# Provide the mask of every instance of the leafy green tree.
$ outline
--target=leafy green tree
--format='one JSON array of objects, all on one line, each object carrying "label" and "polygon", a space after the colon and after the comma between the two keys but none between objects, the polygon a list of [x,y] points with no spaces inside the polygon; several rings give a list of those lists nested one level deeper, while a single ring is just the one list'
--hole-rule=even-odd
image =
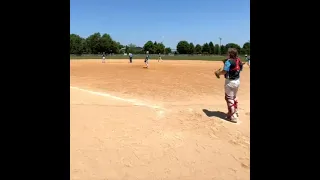
[{"label": "leafy green tree", "polygon": [[[145,53],[145,51],[149,51],[150,54],[154,54],[163,53],[167,54],[172,52],[171,48],[167,47],[167,49],[163,43],[149,41],[144,44],[143,48],[137,46],[132,44],[125,46],[118,42],[112,39],[110,35],[106,33],[101,36],[99,32],[93,34],[86,38],[83,38],[76,34],[70,34],[70,54],[79,54],[77,55],[85,54],[96,54],[104,52],[107,53],[123,53],[123,50],[120,52],[120,49],[124,48],[126,53],[131,52],[136,54],[141,53]],[[236,48],[240,54],[250,54],[250,41],[244,43],[242,47],[237,44],[233,43],[229,43],[225,45],[221,45],[221,47],[217,44],[214,45],[212,41],[208,43],[204,43],[202,47],[199,43],[194,46],[193,42],[184,41],[180,41],[177,45],[177,51],[175,51],[175,54],[211,54],[226,54],[229,47],[230,48]]]},{"label": "leafy green tree", "polygon": [[134,51],[136,51],[136,47],[138,47],[134,44],[130,43],[127,47],[128,47],[128,53],[135,53],[133,54],[137,53]]},{"label": "leafy green tree", "polygon": [[83,41],[85,40],[78,35],[74,34],[70,34],[70,54],[74,54],[81,55],[84,51],[83,52],[84,48],[84,44]]},{"label": "leafy green tree", "polygon": [[220,47],[219,44],[215,44],[214,47],[214,54],[219,55],[220,51]]},{"label": "leafy green tree", "polygon": [[170,47],[166,47],[168,48],[165,48],[165,54],[169,54],[173,52],[172,51]]},{"label": "leafy green tree", "polygon": [[191,42],[189,45],[189,53],[187,54],[194,54],[195,52],[195,47],[193,43]]},{"label": "leafy green tree", "polygon": [[155,40],[154,44],[152,54],[156,53],[157,48],[158,44]]},{"label": "leafy green tree", "polygon": [[197,44],[195,47],[195,53],[197,54],[201,54],[202,52],[202,48],[200,44]]},{"label": "leafy green tree", "polygon": [[83,54],[91,54],[92,53],[91,50],[88,45],[86,39],[82,38],[82,46],[83,50],[82,48]]},{"label": "leafy green tree", "polygon": [[124,44],[123,46],[120,42],[116,42],[118,47],[118,49],[120,49],[124,48]]},{"label": "leafy green tree", "polygon": [[128,49],[128,53],[139,54],[144,54],[143,48],[139,47],[134,44],[130,43],[132,44],[130,44],[126,47],[128,47],[127,51]]},{"label": "leafy green tree", "polygon": [[210,41],[209,44],[210,54],[215,54],[215,50],[213,42]]},{"label": "leafy green tree", "polygon": [[205,43],[202,47],[202,53],[205,54],[209,54],[210,52],[210,48],[208,43]]},{"label": "leafy green tree", "polygon": [[148,41],[144,44],[143,49],[145,51],[149,51],[150,54],[153,54],[154,52],[154,43],[152,41]]},{"label": "leafy green tree", "polygon": [[155,48],[155,52],[156,54],[161,53],[162,55],[165,51],[165,47],[163,43],[157,43],[154,48]]},{"label": "leafy green tree", "polygon": [[190,47],[190,43],[189,45],[188,41],[182,40],[184,41],[180,41],[177,45],[177,52],[180,54],[188,54]]},{"label": "leafy green tree", "polygon": [[220,50],[221,48],[221,54],[227,54],[227,50],[225,46],[223,45],[222,44]]},{"label": "leafy green tree", "polygon": [[98,51],[99,52],[101,53],[104,52],[108,54],[108,53],[112,53],[112,50],[115,50],[115,47],[111,47],[111,46],[115,46],[117,45],[113,44],[113,41],[110,35],[108,34],[103,34],[101,38],[100,37],[100,41],[99,46],[100,44]]},{"label": "leafy green tree", "polygon": [[248,54],[249,56],[250,52],[250,41],[245,43],[244,44],[241,50],[242,50],[242,54]]},{"label": "leafy green tree", "polygon": [[112,40],[110,44],[110,48],[109,52],[111,53],[118,54],[120,51],[119,47],[117,42]]},{"label": "leafy green tree", "polygon": [[225,49],[226,47],[226,51],[230,48],[236,48],[238,52],[239,53],[240,53],[240,49],[241,49],[239,45],[234,43],[228,43],[227,45],[226,43]]},{"label": "leafy green tree", "polygon": [[100,44],[101,34],[99,33],[95,33],[91,35],[86,39],[88,47],[93,54],[98,54],[100,51]]}]

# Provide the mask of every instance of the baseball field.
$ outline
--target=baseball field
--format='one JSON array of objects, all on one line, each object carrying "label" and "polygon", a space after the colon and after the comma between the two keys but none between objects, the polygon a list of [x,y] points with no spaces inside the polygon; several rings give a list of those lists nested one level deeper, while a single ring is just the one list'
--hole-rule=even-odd
[{"label": "baseball field", "polygon": [[223,63],[218,61],[186,60],[180,59],[179,61],[167,59],[161,62],[152,59],[149,63],[150,67],[145,69],[143,59],[134,59],[131,65],[128,60],[108,59],[102,64],[100,59],[82,59],[80,60],[70,60],[70,133],[71,179],[76,180],[137,180],[178,180],[250,180],[250,69],[246,64],[241,74],[241,85],[238,93],[240,122],[234,123],[223,120],[228,108],[224,99],[224,78],[217,79],[214,75],[215,70],[222,67]]},{"label": "baseball field", "polygon": [[[219,55],[210,56],[208,55],[161,55],[162,59],[165,60],[194,60],[213,61],[220,61],[226,57],[226,55],[221,56]],[[102,56],[100,55],[81,55],[83,56],[70,55],[70,59],[76,59],[80,60],[91,59],[101,59]],[[110,57],[109,55],[106,57],[113,59],[128,59],[128,57],[127,55],[115,54],[117,55],[113,55]],[[147,56],[144,54],[135,54],[133,55],[134,59],[143,59]],[[151,54],[149,55],[152,61],[158,58],[158,54]],[[244,56],[240,56],[241,60],[245,60],[245,58]]]}]

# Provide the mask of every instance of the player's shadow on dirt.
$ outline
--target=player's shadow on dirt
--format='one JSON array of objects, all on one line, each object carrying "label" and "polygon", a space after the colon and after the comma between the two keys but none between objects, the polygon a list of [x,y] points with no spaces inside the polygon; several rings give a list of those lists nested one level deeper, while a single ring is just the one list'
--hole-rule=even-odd
[{"label": "player's shadow on dirt", "polygon": [[206,109],[203,109],[203,112],[209,117],[217,117],[224,120],[229,121],[226,119],[227,115],[227,114],[223,112],[219,111],[210,111]]}]

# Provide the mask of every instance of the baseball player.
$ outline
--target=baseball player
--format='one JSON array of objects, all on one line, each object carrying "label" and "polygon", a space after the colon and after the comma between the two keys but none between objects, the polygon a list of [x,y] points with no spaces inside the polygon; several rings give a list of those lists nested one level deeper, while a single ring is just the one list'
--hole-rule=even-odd
[{"label": "baseball player", "polygon": [[132,63],[132,57],[133,57],[132,53],[129,53],[129,62]]},{"label": "baseball player", "polygon": [[161,54],[159,52],[158,62],[161,61],[162,61]]},{"label": "baseball player", "polygon": [[249,69],[250,67],[250,56],[246,55],[245,55],[247,63],[248,63]]},{"label": "baseball player", "polygon": [[237,94],[240,84],[240,73],[242,69],[243,64],[241,62],[240,58],[238,58],[238,53],[236,49],[234,48],[229,48],[228,51],[228,58],[225,60],[223,70],[220,69],[215,72],[216,77],[220,79],[220,75],[224,75],[225,79],[225,98],[227,105],[228,109],[228,113],[226,118],[230,121],[236,123],[238,119],[239,116],[238,111],[238,107]]},{"label": "baseball player", "polygon": [[148,66],[149,56],[149,51],[146,51],[146,55],[147,53],[144,63],[145,61],[146,67],[146,68],[150,67]]},{"label": "baseball player", "polygon": [[102,63],[105,63],[105,52],[103,52],[102,57]]}]

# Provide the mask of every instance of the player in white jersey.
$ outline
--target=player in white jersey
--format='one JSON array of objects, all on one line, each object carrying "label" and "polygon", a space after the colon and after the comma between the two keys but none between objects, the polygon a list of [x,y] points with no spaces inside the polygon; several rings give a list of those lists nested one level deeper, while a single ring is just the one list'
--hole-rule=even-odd
[{"label": "player in white jersey", "polygon": [[162,61],[161,54],[159,52],[158,62],[161,61]]},{"label": "player in white jersey", "polygon": [[246,55],[245,56],[245,57],[249,67],[250,69],[250,56]]},{"label": "player in white jersey", "polygon": [[105,53],[103,51],[102,59],[102,63],[105,63]]}]

